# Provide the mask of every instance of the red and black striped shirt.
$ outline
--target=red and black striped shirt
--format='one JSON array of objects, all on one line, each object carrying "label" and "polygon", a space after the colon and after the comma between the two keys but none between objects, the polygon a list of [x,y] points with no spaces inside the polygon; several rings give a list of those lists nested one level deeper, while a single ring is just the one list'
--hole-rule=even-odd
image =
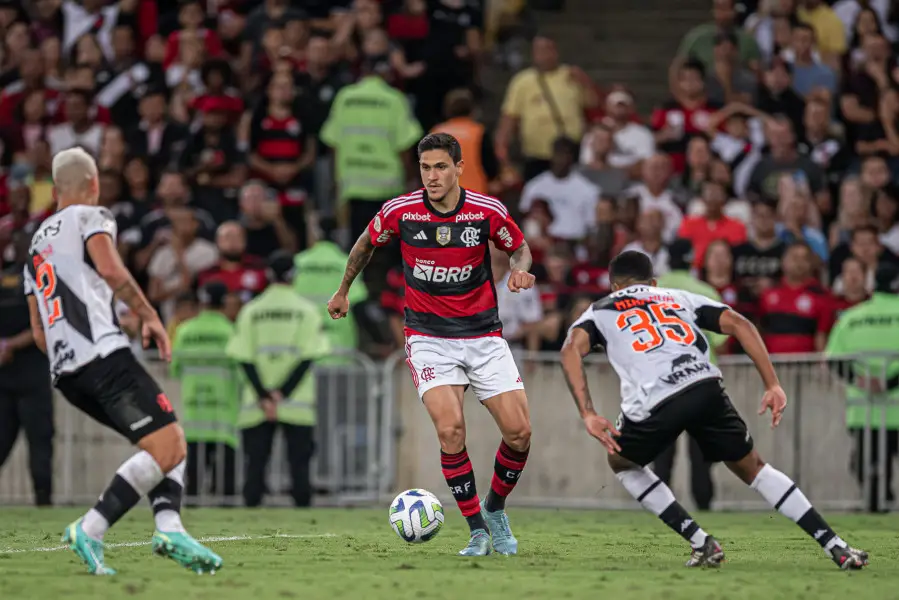
[{"label": "red and black striped shirt", "polygon": [[374,246],[384,246],[394,237],[400,238],[405,282],[405,331],[407,336],[417,334],[449,338],[467,338],[501,334],[502,326],[498,313],[496,295],[491,268],[489,240],[508,253],[517,250],[524,241],[523,235],[504,205],[497,199],[463,189],[456,209],[446,214],[436,211],[423,189],[386,202],[369,225],[369,232]]},{"label": "red and black striped shirt", "polygon": [[[290,113],[286,118],[276,118],[270,115],[266,109],[255,113],[251,123],[250,148],[259,158],[269,163],[280,164],[297,163],[303,154],[305,138],[309,134],[305,130],[302,119],[294,113]],[[304,202],[305,194],[301,192],[302,186],[298,180],[299,176],[285,185],[271,180],[262,173],[254,174],[279,191],[279,196],[282,204],[295,204]]]}]

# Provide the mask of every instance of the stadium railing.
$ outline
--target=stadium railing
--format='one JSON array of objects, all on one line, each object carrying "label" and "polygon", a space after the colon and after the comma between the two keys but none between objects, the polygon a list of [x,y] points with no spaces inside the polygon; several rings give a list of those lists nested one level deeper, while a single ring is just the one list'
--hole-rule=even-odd
[{"label": "stadium railing", "polygon": [[[399,490],[421,486],[446,497],[432,425],[418,398],[402,352],[379,364],[356,352],[341,364],[318,366],[318,420],[312,476],[316,504],[333,505],[368,504],[387,501]],[[886,435],[871,435],[886,430],[886,420],[871,419],[871,407],[893,403],[886,394],[869,393],[858,402],[867,407],[868,422],[860,450],[846,427],[847,387],[824,358],[816,355],[774,357],[790,405],[779,428],[771,430],[769,416],[756,415],[763,390],[754,366],[744,357],[721,357],[720,362],[728,394],[747,423],[762,457],[790,475],[819,507],[828,510],[854,510],[868,506],[867,485],[861,486],[855,472],[856,451],[869,455],[878,441],[880,461],[862,471],[863,482],[875,476],[884,481]],[[584,431],[570,397],[555,352],[519,356],[520,367],[529,398],[533,431],[533,447],[526,473],[509,502],[531,506],[599,508],[638,508],[609,471],[602,449]],[[55,405],[54,500],[58,505],[92,503],[118,465],[134,452],[125,440],[76,411],[57,395]],[[483,489],[487,487],[500,434],[487,413],[469,393],[466,397],[467,446]],[[29,504],[32,500],[26,442],[23,435],[0,475],[0,504]],[[721,510],[768,509],[766,503],[718,464],[712,470],[715,486],[713,508]],[[590,356],[587,369],[591,392],[599,411],[610,417],[618,416],[619,381],[607,361],[601,356]],[[278,435],[269,465],[267,505],[290,505],[290,478],[283,439]],[[208,489],[191,501],[201,505],[242,505],[243,453],[238,448],[235,471],[236,493],[230,497],[223,494],[223,477],[215,477],[217,489]],[[671,485],[677,497],[691,506],[687,439],[681,436]],[[885,380],[887,365],[899,361],[899,356],[853,356],[868,379]],[[169,376],[163,364],[146,363],[177,409],[181,406],[180,383]],[[211,474],[203,464],[198,467],[200,481],[207,483]],[[887,506],[885,486],[879,486],[880,506]]]},{"label": "stadium railing", "polygon": [[[747,423],[761,456],[791,476],[821,509],[838,510],[860,509],[868,504],[854,471],[855,438],[846,430],[846,387],[821,355],[775,356],[780,379],[790,402],[780,426],[772,431],[769,415],[757,415],[764,389],[753,365],[746,356],[724,356],[719,361],[728,395]],[[519,363],[529,400],[532,425],[532,449],[526,470],[509,503],[532,506],[598,508],[639,508],[608,469],[604,451],[585,431],[571,399],[556,352],[521,356]],[[395,355],[385,365],[386,394],[394,398],[400,419],[395,490],[419,487],[441,492],[445,487],[438,465],[433,429],[426,412],[422,410],[402,355]],[[483,490],[488,484],[500,435],[488,413],[468,394],[465,400],[467,447]],[[716,490],[712,508],[723,510],[768,510],[768,504],[719,464],[711,467]],[[603,356],[587,357],[588,382],[597,411],[612,419],[619,414],[619,380]],[[692,506],[686,435],[680,437],[671,487],[680,500]],[[863,451],[868,457],[873,448],[871,431],[885,431],[885,421],[872,421],[870,409]],[[887,364],[899,361],[899,355],[882,356],[880,369],[868,367],[867,377],[883,380]],[[884,395],[869,394],[861,403],[869,407],[890,402]],[[886,462],[882,457],[875,468],[883,482]],[[854,360],[876,361],[876,355],[852,356]],[[870,467],[863,472],[865,482],[876,473]],[[881,506],[886,506],[885,486],[880,486]],[[887,436],[880,434],[878,441],[884,448]]]},{"label": "stadium railing", "polygon": [[[311,466],[315,503],[336,505],[372,503],[389,494],[391,489],[393,456],[392,401],[383,394],[383,372],[381,367],[361,353],[350,353],[336,364],[321,365],[316,368],[318,421],[315,431],[315,455]],[[54,503],[60,505],[93,503],[107,484],[116,468],[134,452],[127,440],[93,421],[70,405],[55,392],[54,485]],[[238,446],[235,463],[235,495],[224,495],[224,453],[218,453],[212,466],[198,464],[199,494],[188,501],[198,505],[244,505],[241,493],[245,477],[243,450]],[[12,454],[0,474],[0,504],[31,504],[32,485],[28,469],[27,443],[21,435]],[[283,436],[280,431],[276,436],[268,467],[266,505],[292,506],[290,473]],[[157,361],[144,361],[149,371],[160,384],[179,416],[183,416],[180,382],[169,375],[167,366]],[[205,444],[199,443],[200,456]]]}]

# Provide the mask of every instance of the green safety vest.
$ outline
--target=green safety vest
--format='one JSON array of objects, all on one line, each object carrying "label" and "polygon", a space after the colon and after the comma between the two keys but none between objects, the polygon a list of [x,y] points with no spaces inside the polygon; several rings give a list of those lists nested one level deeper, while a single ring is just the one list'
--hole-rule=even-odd
[{"label": "green safety vest", "polygon": [[239,404],[240,378],[234,361],[225,354],[225,348],[235,329],[230,320],[218,311],[204,310],[197,316],[182,323],[177,327],[172,345],[171,375],[181,381],[182,413],[182,424],[187,442],[224,443],[234,448],[238,446],[237,423]]},{"label": "green safety vest", "polygon": [[[721,297],[715,288],[696,278],[687,270],[673,270],[657,279],[658,287],[680,290],[704,296],[717,302],[721,302]],[[703,332],[709,342],[709,359],[714,364],[717,360],[715,348],[723,343],[727,339],[728,335],[707,331]]]},{"label": "green safety vest", "polygon": [[342,88],[335,97],[329,115],[320,132],[320,137],[324,143],[335,149],[336,175],[340,200],[344,201],[349,199],[382,201],[403,193],[405,185],[405,171],[401,155],[420,140],[424,132],[415,118],[404,94],[389,85],[379,76],[367,76],[356,83]]},{"label": "green safety vest", "polygon": [[[303,298],[290,285],[272,284],[261,294],[244,306],[238,316],[234,333],[227,346],[227,354],[238,363],[254,364],[264,388],[268,390],[279,389],[298,365],[305,360],[317,361],[331,353],[330,343],[324,332],[322,314],[320,307]],[[316,386],[313,368],[310,368],[299,385],[278,406],[278,422],[297,425],[314,425],[316,421]],[[244,385],[237,427],[243,428],[254,427],[265,420],[254,389],[248,383]]]},{"label": "green safety vest", "polygon": [[[871,299],[849,309],[842,314],[830,334],[825,352],[828,357],[843,357],[864,353],[896,353],[895,359],[886,357],[861,358],[852,364],[853,372],[859,376],[890,379],[899,375],[899,297],[893,294],[876,292]],[[881,402],[886,405],[886,424],[889,429],[899,429],[899,388],[875,394],[852,385],[847,385],[847,428],[860,429],[865,427],[868,402],[875,404],[870,414],[871,425],[875,430],[880,426],[883,408],[875,405]]]},{"label": "green safety vest", "polygon": [[[319,241],[310,248],[296,255],[294,260],[296,275],[293,281],[293,287],[301,296],[319,307],[322,316],[324,328],[334,351],[348,352],[356,349],[358,344],[358,336],[356,324],[352,311],[343,319],[332,319],[327,310],[327,303],[342,281],[348,256],[337,244],[329,241]],[[352,306],[365,301],[369,295],[362,280],[357,280],[350,288],[349,299]],[[334,356],[321,362],[324,364],[336,364],[345,362],[349,359]]]}]

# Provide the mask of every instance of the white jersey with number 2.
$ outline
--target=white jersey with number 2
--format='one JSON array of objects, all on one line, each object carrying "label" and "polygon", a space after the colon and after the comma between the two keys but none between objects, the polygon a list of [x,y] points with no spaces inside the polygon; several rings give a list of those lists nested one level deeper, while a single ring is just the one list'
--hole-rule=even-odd
[{"label": "white jersey with number 2", "polygon": [[610,362],[621,380],[621,409],[630,421],[638,422],[647,418],[655,406],[686,388],[700,381],[722,377],[720,371],[709,359],[709,342],[700,330],[718,331],[720,314],[729,308],[725,305],[691,292],[642,285],[634,285],[618,291],[594,303],[571,327],[583,329],[589,334],[592,346],[604,346]]},{"label": "white jersey with number 2", "polygon": [[87,241],[95,234],[109,235],[115,243],[117,230],[114,215],[106,208],[88,205],[71,205],[48,217],[34,234],[29,251],[29,260],[24,270],[25,292],[36,297],[46,339],[49,362],[54,379],[62,374],[74,372],[95,359],[129,346],[129,340],[120,328],[114,308],[114,293],[95,269],[87,250]]}]

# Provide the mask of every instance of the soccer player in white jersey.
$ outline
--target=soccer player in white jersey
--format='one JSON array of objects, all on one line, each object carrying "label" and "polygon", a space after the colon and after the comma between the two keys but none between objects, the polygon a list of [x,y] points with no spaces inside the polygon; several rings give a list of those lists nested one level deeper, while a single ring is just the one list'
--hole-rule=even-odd
[{"label": "soccer player in white jersey", "polygon": [[134,357],[114,311],[114,297],[124,302],[142,322],[141,332],[145,347],[154,339],[164,360],[170,360],[170,343],[160,319],[120,259],[116,249],[116,221],[108,209],[96,206],[99,192],[97,167],[92,157],[79,147],[56,154],[51,167],[58,212],[46,219],[33,236],[24,275],[34,337],[38,346],[48,355],[54,384],[69,402],[99,422],[119,432],[140,449],[121,466],[93,509],[66,528],[63,538],[96,576],[116,573],[104,563],[104,533],[146,495],[152,507],[157,531],[152,538],[153,551],[197,572],[213,572],[222,566],[222,559],[192,538],[184,529],[180,517],[186,450],[184,434],[164,393]]},{"label": "soccer player in white jersey", "polygon": [[[651,260],[643,253],[628,250],[615,258],[609,267],[613,293],[590,307],[571,327],[561,353],[563,370],[587,431],[607,448],[609,465],[632,496],[691,544],[692,552],[687,567],[719,566],[725,556],[720,544],[700,527],[676,500],[671,491],[646,465],[686,431],[698,442],[707,461],[723,461],[731,471],[763,496],[774,508],[798,524],[841,569],[859,569],[868,564],[868,554],[850,547],[834,532],[788,476],[765,463],[755,449],[749,431],[725,393],[720,372],[709,360],[709,345],[701,330],[734,335],[753,361],[766,387],[759,414],[771,410],[773,428],[780,423],[787,401],[767,351],[754,325],[725,305],[693,293],[656,287]],[[621,381],[621,412],[615,425],[595,412],[587,385],[582,360],[592,349],[602,346]]]}]

